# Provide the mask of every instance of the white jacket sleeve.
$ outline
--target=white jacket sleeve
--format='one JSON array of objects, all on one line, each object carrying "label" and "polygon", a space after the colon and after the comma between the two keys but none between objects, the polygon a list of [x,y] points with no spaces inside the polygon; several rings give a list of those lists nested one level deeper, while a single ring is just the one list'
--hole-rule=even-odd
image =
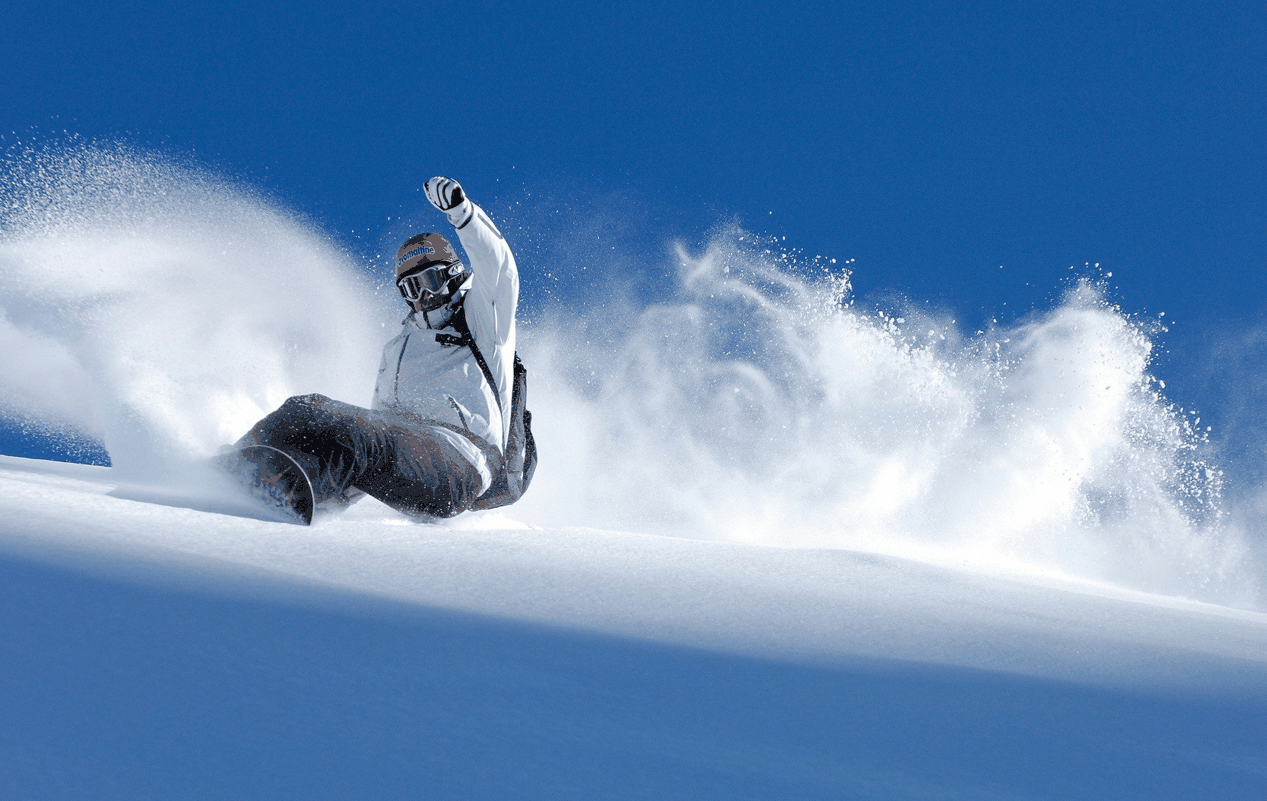
[{"label": "white jacket sleeve", "polygon": [[496,380],[502,415],[502,439],[504,444],[508,432],[516,338],[515,314],[517,310],[519,279],[515,258],[504,237],[482,208],[467,198],[447,214],[455,227],[470,264],[473,278],[465,300],[466,319],[476,343]]}]

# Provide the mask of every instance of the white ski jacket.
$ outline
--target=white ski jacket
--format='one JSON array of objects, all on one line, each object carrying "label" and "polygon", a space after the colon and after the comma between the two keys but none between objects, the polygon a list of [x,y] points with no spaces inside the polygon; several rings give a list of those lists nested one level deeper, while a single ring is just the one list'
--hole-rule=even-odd
[{"label": "white ski jacket", "polygon": [[[425,313],[413,313],[404,320],[401,332],[384,346],[372,408],[406,411],[469,431],[503,454],[508,434],[516,335],[516,314],[519,284],[516,261],[504,237],[481,208],[468,199],[447,214],[466,253],[472,275],[465,287],[464,313],[471,333],[498,385],[495,396],[470,348],[451,344],[456,332],[439,319],[447,316],[445,308],[429,314],[439,327],[433,329]],[[492,483],[491,471],[484,453],[467,439],[454,433],[450,439],[471,458],[485,478],[483,492]]]}]

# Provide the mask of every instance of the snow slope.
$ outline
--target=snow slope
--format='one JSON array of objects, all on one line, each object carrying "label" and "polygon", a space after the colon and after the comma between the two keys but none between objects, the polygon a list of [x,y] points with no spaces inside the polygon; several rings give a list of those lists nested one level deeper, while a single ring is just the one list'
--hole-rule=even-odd
[{"label": "snow slope", "polygon": [[1084,584],[994,576],[851,551],[776,548],[596,530],[528,527],[498,516],[470,517],[448,525],[411,523],[373,502],[301,527],[197,510],[200,500],[136,501],[146,490],[118,485],[110,469],[0,458],[0,546],[4,551],[3,748],[0,789],[5,797],[507,797],[1250,798],[1267,791],[1267,615]]},{"label": "snow slope", "polygon": [[[378,265],[360,264],[294,213],[203,171],[127,147],[69,142],[10,150],[0,185],[0,424],[87,456],[109,453],[110,469],[0,457],[0,797],[851,798],[1248,798],[1267,796],[1267,627],[1260,513],[1225,494],[1225,478],[1197,412],[1174,404],[1149,371],[1157,325],[1123,313],[1091,282],[1069,287],[1059,304],[1016,325],[973,333],[913,302],[906,311],[855,308],[848,272],[728,226],[697,248],[665,248],[663,269],[580,235],[553,250],[522,227],[501,226],[519,253],[525,291],[521,338],[542,462],[528,496],[508,512],[421,525],[368,501],[305,529],[261,520],[202,463],[288,396],[317,391],[355,404],[368,401],[380,345],[399,323],[400,307]],[[618,277],[639,274],[656,285],[652,303],[615,290]]]}]

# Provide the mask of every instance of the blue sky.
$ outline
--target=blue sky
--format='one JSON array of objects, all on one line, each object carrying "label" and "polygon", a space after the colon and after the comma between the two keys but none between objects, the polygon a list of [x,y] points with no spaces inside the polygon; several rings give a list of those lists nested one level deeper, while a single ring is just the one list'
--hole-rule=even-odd
[{"label": "blue sky", "polygon": [[456,176],[490,209],[532,196],[562,202],[578,216],[620,201],[654,253],[673,237],[695,242],[717,222],[735,217],[757,232],[787,237],[787,245],[853,262],[855,288],[866,303],[896,294],[941,305],[971,327],[1049,306],[1075,266],[1099,262],[1126,311],[1165,316],[1170,326],[1157,367],[1177,402],[1199,406],[1224,433],[1252,418],[1260,400],[1254,377],[1267,349],[1251,337],[1264,324],[1267,257],[1267,8],[1261,4],[989,3],[634,3],[619,8],[580,4],[421,3],[356,6],[265,3],[44,2],[10,8],[0,32],[0,131],[6,143],[74,134],[159,148],[263,189],[312,218],[357,253],[372,256],[397,235],[387,219],[420,211],[420,182],[435,172]]}]

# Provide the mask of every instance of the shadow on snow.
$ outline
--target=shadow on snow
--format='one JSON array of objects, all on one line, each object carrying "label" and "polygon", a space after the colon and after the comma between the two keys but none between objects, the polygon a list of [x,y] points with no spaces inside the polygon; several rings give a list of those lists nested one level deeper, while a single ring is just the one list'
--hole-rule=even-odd
[{"label": "shadow on snow", "polygon": [[956,668],[874,660],[816,667],[646,643],[393,604],[294,603],[90,575],[37,560],[0,556],[0,745],[0,796],[9,797],[347,798],[352,797],[502,798],[1127,798],[1258,797],[1267,786],[1267,695],[1223,699],[1138,693]]}]

